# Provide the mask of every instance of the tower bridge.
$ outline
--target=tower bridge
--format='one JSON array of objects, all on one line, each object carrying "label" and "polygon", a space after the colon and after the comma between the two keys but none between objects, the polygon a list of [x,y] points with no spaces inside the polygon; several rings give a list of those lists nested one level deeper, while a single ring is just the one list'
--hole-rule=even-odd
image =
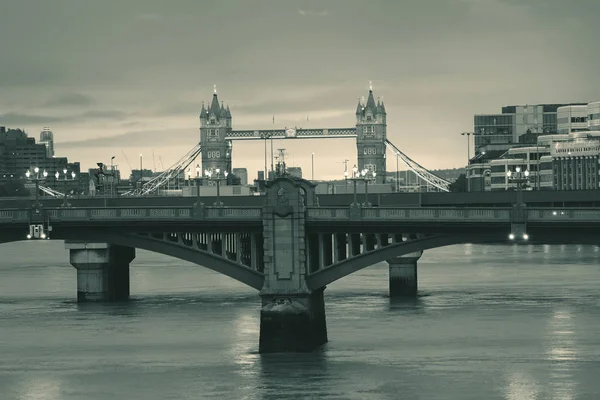
[{"label": "tower bridge", "polygon": [[201,156],[202,171],[213,171],[232,172],[233,141],[254,140],[264,140],[266,145],[267,140],[278,139],[330,139],[355,138],[357,150],[356,165],[359,171],[365,170],[376,173],[375,183],[386,183],[386,155],[388,149],[412,171],[424,181],[441,191],[448,192],[450,183],[432,173],[405,154],[387,138],[387,114],[383,100],[376,100],[371,86],[366,101],[359,99],[355,113],[355,126],[342,128],[329,128],[307,129],[292,127],[278,129],[233,130],[232,113],[229,106],[220,101],[215,87],[211,102],[206,108],[203,102],[200,112],[200,139],[198,144],[165,172],[146,183],[140,188],[127,193],[131,194],[144,195],[155,193],[170,181],[176,179]]}]

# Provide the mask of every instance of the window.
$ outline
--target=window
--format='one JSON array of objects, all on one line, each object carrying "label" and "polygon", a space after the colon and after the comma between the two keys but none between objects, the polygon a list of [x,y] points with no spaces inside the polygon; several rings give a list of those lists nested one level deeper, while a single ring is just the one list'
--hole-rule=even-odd
[{"label": "window", "polygon": [[365,147],[363,151],[364,155],[376,155],[377,153],[377,149],[374,147]]},{"label": "window", "polygon": [[207,154],[207,158],[211,159],[214,158],[220,158],[220,151],[216,150],[212,151],[208,151]]},{"label": "window", "polygon": [[363,127],[363,133],[368,134],[373,134],[374,132],[374,127],[372,126],[367,126]]},{"label": "window", "polygon": [[215,119],[213,118],[210,119],[210,124],[215,124]]},{"label": "window", "polygon": [[366,120],[368,121],[372,121],[373,119],[372,114],[371,116],[370,114],[366,116]]}]

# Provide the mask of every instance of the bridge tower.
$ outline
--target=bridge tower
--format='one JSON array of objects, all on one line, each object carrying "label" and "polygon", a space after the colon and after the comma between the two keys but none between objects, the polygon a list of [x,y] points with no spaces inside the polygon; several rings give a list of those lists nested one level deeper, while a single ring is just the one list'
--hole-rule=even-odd
[{"label": "bridge tower", "polygon": [[375,103],[372,87],[370,87],[368,97],[366,102],[359,100],[356,112],[356,123],[358,164],[357,165],[359,171],[366,169],[377,173],[376,178],[376,183],[385,183],[386,167],[386,113],[383,101],[378,100]]},{"label": "bridge tower", "polygon": [[231,174],[231,164],[232,150],[231,141],[225,139],[228,135],[232,128],[232,118],[229,106],[225,107],[222,102],[220,104],[215,86],[212,101],[207,109],[203,103],[200,115],[200,142],[202,146],[202,174],[207,170],[213,170],[220,169],[221,173],[227,172]]}]

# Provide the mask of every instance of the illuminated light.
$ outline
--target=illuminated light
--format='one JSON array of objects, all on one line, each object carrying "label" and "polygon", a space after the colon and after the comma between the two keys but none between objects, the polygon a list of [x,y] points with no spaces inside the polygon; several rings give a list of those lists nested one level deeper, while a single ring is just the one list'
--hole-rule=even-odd
[{"label": "illuminated light", "polygon": [[32,235],[31,234],[27,234],[26,238],[29,239],[33,238],[32,237]]},{"label": "illuminated light", "polygon": [[41,239],[45,239],[46,238],[46,234],[44,233],[43,233],[40,235]]},{"label": "illuminated light", "polygon": [[516,170],[517,174],[518,173],[522,170],[521,169],[518,165],[515,170]]},{"label": "illuminated light", "polygon": [[529,239],[529,235],[525,233],[524,233],[522,237],[524,239],[522,240],[527,240]]},{"label": "illuminated light", "polygon": [[511,232],[508,236],[510,240],[514,240],[515,239],[515,235],[512,233]]},{"label": "illuminated light", "polygon": [[553,214],[555,217],[557,215],[557,211],[553,211],[552,215]]},{"label": "illuminated light", "polygon": [[530,172],[527,170],[525,170],[524,174],[527,178],[529,176]]}]

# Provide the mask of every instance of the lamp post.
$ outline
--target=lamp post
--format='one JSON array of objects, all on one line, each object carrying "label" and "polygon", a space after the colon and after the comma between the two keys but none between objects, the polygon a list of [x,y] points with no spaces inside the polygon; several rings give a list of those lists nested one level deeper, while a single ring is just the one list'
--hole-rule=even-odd
[{"label": "lamp post", "polygon": [[143,156],[140,152],[140,189],[142,188],[143,182]]},{"label": "lamp post", "polygon": [[399,192],[399,152],[396,152],[396,192]]},{"label": "lamp post", "polygon": [[516,167],[515,172],[509,170],[506,174],[509,182],[514,182],[517,186],[517,205],[519,206],[523,205],[522,189],[522,185],[527,183],[529,180],[529,174],[530,174],[528,170],[522,171],[520,167]]},{"label": "lamp post", "polygon": [[40,175],[40,169],[36,166],[35,168],[34,166],[34,171],[33,175],[28,169],[26,172],[26,178],[35,182],[35,201],[37,205],[39,202],[39,183],[40,181],[44,181],[48,174],[46,170],[44,170]]},{"label": "lamp post", "polygon": [[363,171],[359,171],[355,164],[352,170],[352,177],[348,177],[348,172],[344,172],[345,179],[353,182],[353,202],[351,207],[360,207],[361,205],[357,200],[357,181],[365,181],[365,200],[362,206],[365,207],[370,207],[371,205],[368,201],[368,184],[370,180],[374,180],[376,178],[376,174],[374,171],[371,178],[366,175],[370,172],[366,169],[361,170]]},{"label": "lamp post", "polygon": [[[68,176],[70,176],[66,173],[69,171],[65,168],[64,170],[63,168],[64,180],[63,178],[64,186],[64,195],[62,207],[70,207],[70,204],[68,203],[67,196],[67,186]],[[76,174],[73,170],[70,175],[72,180],[74,181]],[[56,171],[55,175],[57,182],[60,178],[60,173]]]},{"label": "lamp post", "polygon": [[465,173],[467,181],[467,192],[470,192],[470,181],[469,177],[470,171],[469,172],[470,156],[470,138],[471,132],[462,132],[461,135],[463,136],[467,135],[467,155],[468,155],[466,168],[465,169]]},{"label": "lamp post", "polygon": [[366,170],[363,170],[363,177],[365,184],[365,198],[364,207],[370,207],[371,205],[368,200],[368,184],[370,180],[371,180],[375,181],[376,177],[376,172],[372,172],[372,176],[371,178],[367,177],[368,170],[364,169]]},{"label": "lamp post", "polygon": [[215,177],[213,177],[213,172],[209,170],[206,170],[205,173],[208,179],[216,182],[217,190],[217,200],[214,204],[214,206],[219,207],[223,206],[223,205],[220,201],[220,183],[222,180],[226,181],[229,173],[226,171],[224,171],[224,176],[223,178],[220,174],[221,170],[218,168],[216,169],[215,170]]},{"label": "lamp post", "polygon": [[201,176],[200,175],[201,168],[199,164],[197,164],[196,167],[196,179],[195,177],[196,185],[196,194],[197,202],[199,205],[200,201],[200,188],[199,190]]},{"label": "lamp post", "polygon": [[344,171],[345,180],[347,181],[349,180],[353,182],[353,202],[350,207],[359,207],[359,204],[357,200],[357,181],[361,179],[358,175],[358,169],[356,165],[355,164],[352,170],[352,176],[348,178],[348,171]]}]

